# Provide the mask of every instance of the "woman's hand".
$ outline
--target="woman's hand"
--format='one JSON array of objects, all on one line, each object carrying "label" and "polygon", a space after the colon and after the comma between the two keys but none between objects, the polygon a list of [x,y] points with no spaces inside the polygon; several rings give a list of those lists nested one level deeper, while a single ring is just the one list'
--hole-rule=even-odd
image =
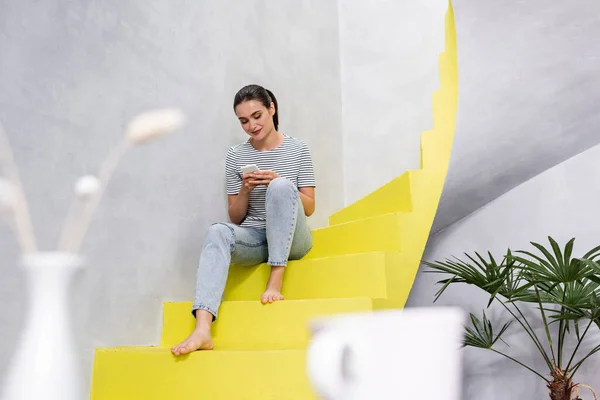
[{"label": "woman's hand", "polygon": [[257,184],[251,182],[256,178],[253,177],[254,173],[244,173],[242,177],[242,187],[240,192],[246,193],[246,194],[251,192],[257,185]]},{"label": "woman's hand", "polygon": [[280,177],[276,172],[269,170],[262,170],[260,171],[256,171],[250,174],[244,174],[244,177],[248,175],[248,180],[244,179],[244,186],[248,185],[248,187],[253,187],[250,190],[259,185],[263,185],[268,186],[272,180]]}]

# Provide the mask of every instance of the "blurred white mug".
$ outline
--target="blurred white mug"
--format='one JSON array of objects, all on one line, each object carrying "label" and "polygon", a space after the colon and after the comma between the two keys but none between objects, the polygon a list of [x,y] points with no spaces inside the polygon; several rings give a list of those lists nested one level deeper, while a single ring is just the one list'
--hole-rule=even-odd
[{"label": "blurred white mug", "polygon": [[462,364],[461,347],[464,334],[465,315],[461,309],[446,307],[428,307],[363,313],[352,313],[317,321],[312,325],[313,337],[308,347],[307,362],[307,374],[314,390],[320,400],[383,400],[387,399],[424,400],[461,400],[462,374]]}]

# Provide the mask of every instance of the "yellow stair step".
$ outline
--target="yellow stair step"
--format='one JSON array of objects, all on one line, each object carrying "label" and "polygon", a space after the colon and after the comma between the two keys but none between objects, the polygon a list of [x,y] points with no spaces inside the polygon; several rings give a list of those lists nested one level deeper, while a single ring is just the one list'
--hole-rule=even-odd
[{"label": "yellow stair step", "polygon": [[[291,299],[330,297],[371,297],[376,308],[403,308],[418,268],[445,178],[455,129],[458,92],[458,70],[454,14],[450,3],[446,17],[446,49],[439,59],[440,89],[433,96],[432,103],[434,124],[432,130],[423,133],[421,143],[421,170],[409,172],[330,217],[330,227],[314,230],[315,246],[303,260],[290,263],[284,283],[285,302]],[[304,350],[280,350],[258,351],[222,350],[195,352],[187,356],[175,357],[164,347],[98,349],[95,358],[91,395],[91,400],[226,399],[281,399],[294,400],[315,399],[306,376],[306,354]],[[269,267],[264,264],[256,268],[231,267],[225,297],[229,300],[258,300],[268,276]],[[276,318],[280,311],[275,308],[249,312],[255,314],[269,309],[269,318]],[[222,339],[230,334],[231,327],[224,327]]]},{"label": "yellow stair step", "polygon": [[[386,263],[387,257],[385,252],[366,253],[343,255],[322,258],[304,259],[290,262],[285,272],[282,292],[287,300],[319,298],[386,297]],[[270,273],[270,268],[266,263],[258,266],[231,266],[224,295],[225,301],[259,300],[263,292]]]},{"label": "yellow stair step", "polygon": [[408,171],[372,192],[363,198],[336,212],[329,217],[329,224],[334,225],[353,221],[383,214],[387,214],[397,212],[409,212],[413,210],[411,191],[411,177],[418,171]]},{"label": "yellow stair step", "polygon": [[[421,135],[421,163],[424,169],[428,170],[429,174],[422,174],[421,179],[424,175],[427,182],[427,175],[431,175],[431,171],[435,172],[435,177],[440,178],[440,172],[447,168],[447,164],[451,153],[447,150],[451,147],[451,139],[447,138],[441,128],[436,130],[426,131]],[[419,197],[419,192],[418,189],[415,193],[415,197]]]},{"label": "yellow stair step", "polygon": [[305,259],[325,257],[335,255],[380,251],[399,252],[401,248],[402,236],[408,227],[403,223],[408,213],[398,212],[375,216],[352,221],[313,230],[313,249],[304,257]]},{"label": "yellow stair step", "polygon": [[168,349],[156,347],[97,349],[95,356],[91,394],[91,400],[200,400],[204,399],[217,400],[245,400],[268,399],[303,400],[316,399],[311,389],[306,373],[306,352],[302,350],[248,351],[201,351],[178,357],[173,356]]},{"label": "yellow stair step", "polygon": [[[345,299],[285,300],[264,305],[257,301],[227,301],[222,303],[219,313],[219,319],[215,322],[213,331],[215,347],[219,349],[256,350],[302,349],[308,345],[310,335],[309,323],[314,317],[359,311],[372,311],[373,307],[371,299],[365,298],[351,298]],[[187,302],[171,302],[163,304],[163,327],[161,345],[167,347],[174,345],[189,335],[195,324],[195,320],[190,312],[192,304]]]}]

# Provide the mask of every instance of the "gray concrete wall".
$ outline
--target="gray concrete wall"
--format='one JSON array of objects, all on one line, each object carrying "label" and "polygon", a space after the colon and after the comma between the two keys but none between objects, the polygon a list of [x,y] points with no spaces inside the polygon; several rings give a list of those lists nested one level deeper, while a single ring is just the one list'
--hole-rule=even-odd
[{"label": "gray concrete wall", "polygon": [[345,200],[348,205],[410,169],[418,169],[420,164],[420,137],[422,132],[432,128],[432,94],[439,86],[438,55],[444,48],[444,19],[449,4],[443,0],[424,0],[409,2],[383,0],[369,1],[347,1],[339,0],[342,107],[342,122],[344,141]]},{"label": "gray concrete wall", "polygon": [[[282,132],[305,139],[312,150],[318,182],[317,211],[310,221],[313,226],[324,225],[327,215],[342,206],[342,177],[337,3],[332,1],[221,1],[217,2],[173,1],[110,1],[94,2],[8,0],[0,3],[0,119],[7,129],[24,182],[41,249],[54,250],[72,194],[72,185],[79,175],[95,172],[110,149],[122,137],[124,124],[137,113],[153,107],[178,106],[188,115],[188,126],[170,137],[129,153],[119,167],[95,217],[82,251],[88,261],[85,273],[79,277],[71,302],[84,366],[89,367],[96,346],[157,344],[163,300],[191,300],[196,266],[205,232],[210,222],[225,219],[224,158],[228,146],[247,139],[232,111],[234,92],[247,83],[260,83],[273,90],[281,106],[280,125]],[[4,372],[23,323],[27,306],[24,276],[17,267],[17,244],[5,225],[0,226],[0,378]]]},{"label": "gray concrete wall", "polygon": [[[600,175],[600,144],[548,170],[514,189],[432,237],[423,258],[428,261],[441,260],[454,256],[464,258],[463,252],[471,254],[476,251],[483,253],[490,251],[499,259],[505,254],[507,248],[534,250],[529,241],[548,244],[547,237],[552,236],[562,245],[572,238],[576,238],[573,256],[581,256],[600,243],[600,225],[598,221],[598,199],[600,195],[600,185],[597,180]],[[465,352],[464,400],[484,399],[488,400],[513,399],[543,399],[548,397],[544,382],[538,377],[514,363],[486,350],[467,348]],[[498,348],[544,374],[548,373],[545,363],[530,340],[516,323],[511,326],[504,339],[511,347],[507,347],[500,343]],[[435,305],[457,305],[480,316],[489,298],[480,289],[465,285],[452,285]],[[410,295],[407,306],[431,306],[436,292],[441,286],[434,284],[443,276],[422,272],[428,267],[423,267],[419,273]],[[579,371],[575,381],[590,385],[596,389],[600,388],[600,378],[597,373],[600,363],[600,355],[596,354]],[[494,306],[485,313],[497,323],[497,327],[511,319],[510,315],[500,307]],[[594,326],[581,350],[590,349],[597,345],[600,339],[600,331]],[[527,313],[545,344],[545,336],[538,310]],[[593,398],[587,392],[581,391],[583,398]],[[573,349],[572,339],[566,347]]]},{"label": "gray concrete wall", "polygon": [[593,0],[578,0],[567,2],[549,2],[541,0],[484,0],[480,1],[454,0],[457,35],[459,71],[459,101],[455,141],[448,176],[433,231],[439,231],[541,172],[599,143],[600,114],[596,111],[600,100],[600,48],[597,44],[600,36],[600,2]]}]

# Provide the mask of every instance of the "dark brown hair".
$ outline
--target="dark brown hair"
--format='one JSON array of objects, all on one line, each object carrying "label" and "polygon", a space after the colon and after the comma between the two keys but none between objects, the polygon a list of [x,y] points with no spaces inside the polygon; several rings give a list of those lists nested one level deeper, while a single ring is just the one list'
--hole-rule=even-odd
[{"label": "dark brown hair", "polygon": [[234,105],[233,103],[234,111],[236,106],[245,101],[254,100],[260,101],[267,109],[270,107],[271,102],[273,102],[275,110],[273,117],[273,121],[275,130],[278,130],[278,106],[277,101],[273,93],[269,90],[259,85],[252,84],[244,87],[239,90],[236,94],[234,98]]}]

